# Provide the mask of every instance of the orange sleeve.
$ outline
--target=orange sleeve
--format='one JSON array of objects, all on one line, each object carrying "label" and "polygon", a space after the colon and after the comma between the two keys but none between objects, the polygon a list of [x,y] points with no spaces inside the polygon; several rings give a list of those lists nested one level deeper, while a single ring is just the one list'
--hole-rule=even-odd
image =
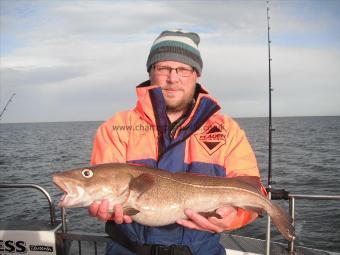
[{"label": "orange sleeve", "polygon": [[[250,145],[244,132],[234,120],[230,119],[229,122],[228,137],[229,149],[225,159],[225,166],[227,177],[246,176],[260,176],[255,155]],[[239,228],[248,224],[254,221],[258,217],[257,213],[245,210],[241,208],[237,208],[237,216],[235,219],[226,230],[231,230]],[[265,188],[262,185],[261,189],[266,196]]]},{"label": "orange sleeve", "polygon": [[117,162],[126,163],[126,152],[127,144],[129,133],[127,129],[127,125],[125,120],[127,117],[127,113],[119,113],[109,120],[103,123],[98,129],[95,136],[91,158],[91,165],[97,164],[113,162]]}]

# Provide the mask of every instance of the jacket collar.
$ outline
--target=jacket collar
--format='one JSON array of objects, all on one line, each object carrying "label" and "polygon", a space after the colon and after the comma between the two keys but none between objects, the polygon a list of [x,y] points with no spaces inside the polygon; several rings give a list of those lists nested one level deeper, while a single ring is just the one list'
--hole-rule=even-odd
[{"label": "jacket collar", "polygon": [[[138,97],[137,104],[135,110],[140,114],[143,119],[153,126],[157,126],[166,129],[168,125],[165,103],[161,89],[158,85],[151,85],[149,79],[136,87],[137,99]],[[209,117],[213,114],[220,109],[220,107],[216,100],[208,94],[208,91],[204,87],[197,83],[197,87],[198,93],[195,105],[188,118],[183,122],[181,126],[178,130],[182,127],[188,127],[189,125],[198,129],[205,121]]]}]

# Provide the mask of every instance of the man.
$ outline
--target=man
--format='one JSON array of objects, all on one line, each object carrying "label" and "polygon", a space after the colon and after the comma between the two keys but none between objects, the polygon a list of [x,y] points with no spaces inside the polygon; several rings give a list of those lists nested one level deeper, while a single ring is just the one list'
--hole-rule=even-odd
[{"label": "man", "polygon": [[[92,165],[111,162],[121,162],[141,164],[174,172],[178,171],[217,176],[232,177],[242,175],[259,176],[256,159],[243,131],[239,127],[235,121],[218,113],[220,106],[197,81],[201,75],[203,65],[198,46],[200,39],[196,33],[175,30],[162,32],[153,43],[147,62],[147,69],[150,80],[137,86],[138,105],[132,110],[120,112],[100,126],[96,135],[91,161]],[[132,221],[130,217],[123,214],[122,205],[116,205],[113,214],[109,213],[108,202],[104,200],[99,204],[94,202],[89,208],[90,214],[102,220],[107,220],[106,229],[112,238],[107,247],[107,254],[187,254],[210,255],[225,254],[224,248],[219,244],[220,232],[241,227],[253,221],[257,217],[256,213],[228,206],[218,209],[217,213],[222,217],[204,217],[186,208],[185,213],[189,220],[178,220],[176,224],[160,227],[147,227]]]}]

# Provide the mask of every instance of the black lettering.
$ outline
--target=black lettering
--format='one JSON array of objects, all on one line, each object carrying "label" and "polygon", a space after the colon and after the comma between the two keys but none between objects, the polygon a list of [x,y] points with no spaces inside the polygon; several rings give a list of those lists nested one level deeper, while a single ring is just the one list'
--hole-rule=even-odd
[{"label": "black lettering", "polygon": [[24,253],[26,251],[25,242],[23,241],[17,241],[16,244],[16,252]]},{"label": "black lettering", "polygon": [[6,241],[5,242],[5,251],[7,252],[11,252],[15,251],[15,249],[14,242],[10,240]]},{"label": "black lettering", "polygon": [[0,252],[4,252],[4,241],[2,240],[0,240]]},{"label": "black lettering", "polygon": [[29,247],[30,251],[40,251],[49,252],[53,252],[53,247],[49,246],[37,245],[30,245]]}]

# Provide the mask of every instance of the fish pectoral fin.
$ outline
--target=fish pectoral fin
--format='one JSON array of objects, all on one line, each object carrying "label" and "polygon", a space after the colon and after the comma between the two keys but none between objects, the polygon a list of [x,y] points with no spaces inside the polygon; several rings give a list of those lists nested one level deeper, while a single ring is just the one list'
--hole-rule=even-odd
[{"label": "fish pectoral fin", "polygon": [[215,211],[207,212],[199,212],[197,213],[206,218],[212,217],[216,217],[218,219],[222,219],[222,216],[216,213],[216,209]]},{"label": "fish pectoral fin", "polygon": [[130,190],[132,190],[138,193],[143,193],[150,189],[154,184],[155,182],[155,177],[151,174],[147,173],[143,173],[137,177],[132,179],[129,186]]},{"label": "fish pectoral fin", "polygon": [[124,215],[133,216],[139,213],[140,211],[134,208],[130,207],[124,207],[123,209],[123,213]]}]

